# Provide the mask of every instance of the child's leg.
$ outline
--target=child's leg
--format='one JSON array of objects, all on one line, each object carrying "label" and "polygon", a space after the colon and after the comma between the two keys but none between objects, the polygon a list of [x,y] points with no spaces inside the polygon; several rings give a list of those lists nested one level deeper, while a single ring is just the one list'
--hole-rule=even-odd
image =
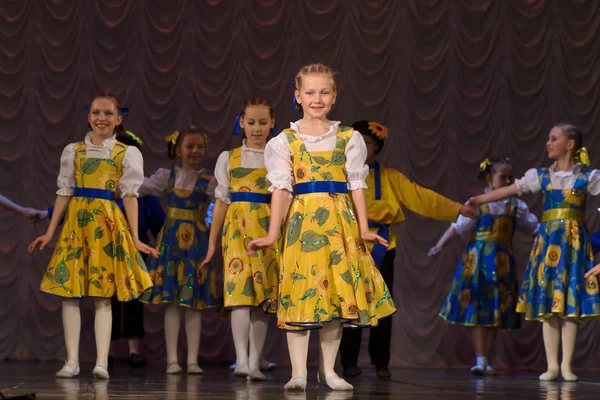
[{"label": "child's leg", "polygon": [[558,376],[559,371],[558,356],[560,341],[560,335],[561,331],[560,326],[560,322],[557,317],[553,317],[550,319],[543,322],[543,337],[547,361],[547,371],[538,378],[543,381],[550,381],[555,380]]},{"label": "child's leg", "polygon": [[204,371],[198,367],[198,362],[199,348],[201,336],[201,315],[200,311],[194,309],[188,308],[185,313],[185,321],[188,351],[188,356],[187,360],[188,368],[188,374],[200,374]]},{"label": "child's leg", "polygon": [[562,329],[561,333],[562,337],[562,353],[561,374],[564,380],[572,382],[578,380],[578,377],[573,372],[571,368],[572,358],[574,351],[578,328],[578,325],[576,321],[572,319],[561,320]]},{"label": "child's leg", "polygon": [[178,364],[178,359],[177,348],[181,318],[180,310],[177,303],[173,303],[168,305],[165,311],[164,325],[166,345],[167,355],[167,373],[172,373],[174,374],[182,372]]},{"label": "child's leg", "polygon": [[67,356],[67,364],[76,365],[79,363],[79,347],[81,324],[81,320],[79,302],[78,300],[64,300],[62,306],[62,312],[63,326]]},{"label": "child's leg", "polygon": [[261,380],[266,379],[262,373],[260,373],[260,359],[264,345],[268,327],[267,323],[268,319],[268,314],[264,312],[261,308],[257,307],[252,309],[251,316],[250,337],[249,366],[250,374],[252,379]]},{"label": "child's leg", "polygon": [[339,320],[334,320],[323,325],[323,327],[319,333],[320,339],[320,345],[322,356],[322,375],[324,375],[326,383],[329,387],[335,390],[353,390],[353,386],[348,383],[337,375],[334,370],[337,355],[343,331],[342,326]]},{"label": "child's leg", "polygon": [[96,365],[102,365],[106,367],[108,364],[108,355],[110,347],[112,324],[112,315],[110,299],[104,299],[99,298],[94,299],[95,311],[95,334],[97,353]]},{"label": "child's leg", "polygon": [[490,356],[495,344],[497,333],[497,328],[489,327],[486,330],[486,351],[485,355],[487,363],[486,368],[486,373],[490,375],[494,375],[496,373],[494,369],[489,365]]},{"label": "child's leg", "polygon": [[475,352],[476,356],[476,365],[471,368],[471,372],[477,375],[485,374],[486,369],[487,365],[487,331],[485,327],[481,326],[477,326],[472,328],[472,338]]},{"label": "child's leg", "polygon": [[236,368],[234,371],[234,375],[239,376],[247,376],[249,371],[248,348],[250,332],[250,307],[237,307],[232,310],[231,317],[231,326],[235,349],[236,351]]},{"label": "child's leg", "polygon": [[288,348],[292,369],[292,379],[283,387],[286,390],[304,391],[306,386],[307,368],[308,344],[309,346],[310,331],[290,331],[285,335],[287,336]]}]

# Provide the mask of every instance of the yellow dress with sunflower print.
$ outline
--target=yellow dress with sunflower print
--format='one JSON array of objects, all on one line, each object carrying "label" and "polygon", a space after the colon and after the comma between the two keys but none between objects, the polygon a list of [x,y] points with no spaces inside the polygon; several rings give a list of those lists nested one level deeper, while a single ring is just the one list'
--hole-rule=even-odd
[{"label": "yellow dress with sunflower print", "polygon": [[170,172],[167,184],[168,210],[165,223],[157,239],[156,249],[160,252],[159,258],[151,258],[148,262],[148,268],[154,283],[154,287],[143,294],[140,301],[152,304],[176,303],[181,306],[189,307],[199,310],[221,306],[221,301],[217,288],[218,274],[216,269],[212,263],[207,265],[201,272],[198,267],[206,255],[208,244],[208,236],[205,221],[206,211],[210,200],[206,192],[211,176],[203,174],[199,175],[192,190],[176,189],[175,184],[177,174],[173,168]]},{"label": "yellow dress with sunflower print", "polygon": [[116,294],[119,301],[127,301],[138,298],[144,291],[153,285],[141,256],[134,245],[126,219],[114,200],[116,188],[123,173],[123,160],[127,146],[120,143],[114,145],[109,158],[87,158],[86,153],[87,146],[84,141],[74,144],[75,156],[75,192],[66,211],[63,227],[47,270],[40,287],[40,291],[68,298],[79,298],[87,296],[109,298]]},{"label": "yellow dress with sunflower print", "polygon": [[569,189],[554,189],[549,169],[537,169],[537,176],[544,195],[542,221],[531,252],[517,306],[517,312],[525,313],[525,319],[543,321],[555,316],[563,318],[600,318],[600,295],[597,276],[584,277],[585,273],[593,268],[595,264],[588,232],[584,220],[586,193],[592,170],[582,165],[576,173],[574,186]]},{"label": "yellow dress with sunflower print", "polygon": [[278,313],[278,326],[287,329],[309,329],[321,327],[323,322],[339,319],[354,326],[376,326],[379,319],[390,316],[396,310],[388,288],[360,237],[358,224],[348,192],[345,149],[353,133],[352,129],[339,127],[337,133],[335,150],[308,152],[303,141],[295,131],[288,129],[284,131],[293,154],[292,161],[296,192],[291,205],[285,228],[280,287],[280,295]]},{"label": "yellow dress with sunflower print", "polygon": [[269,301],[268,311],[275,312],[277,308],[278,284],[279,276],[280,240],[273,246],[255,253],[252,257],[248,256],[247,249],[248,241],[267,235],[270,221],[270,196],[266,179],[267,172],[265,168],[248,168],[242,167],[242,147],[230,150],[229,158],[231,203],[228,208],[224,224],[222,238],[222,251],[224,262],[224,306],[228,308],[239,306],[260,306]]}]

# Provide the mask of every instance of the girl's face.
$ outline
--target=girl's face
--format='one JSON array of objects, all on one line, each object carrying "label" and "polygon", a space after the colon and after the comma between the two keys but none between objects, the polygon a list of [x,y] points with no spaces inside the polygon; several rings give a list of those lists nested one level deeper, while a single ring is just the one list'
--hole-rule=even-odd
[{"label": "girl's face", "polygon": [[550,131],[546,145],[547,150],[549,158],[553,159],[557,159],[565,156],[575,147],[575,143],[571,138],[570,140],[559,127],[555,127]]},{"label": "girl's face", "polygon": [[302,84],[295,92],[296,100],[302,107],[304,114],[314,119],[326,119],[328,114],[336,100],[336,93],[334,89],[334,83],[332,77],[327,74],[315,73],[302,76]]},{"label": "girl's face", "polygon": [[240,125],[244,132],[246,139],[246,145],[251,148],[263,148],[265,147],[271,131],[274,126],[275,122],[273,118],[271,118],[269,107],[264,105],[252,105],[245,108],[244,115],[240,120]]},{"label": "girl's face", "polygon": [[370,163],[374,161],[378,150],[380,145],[378,141],[374,139],[372,135],[364,134],[362,136],[367,148],[367,163]]},{"label": "girl's face", "polygon": [[497,189],[511,185],[513,180],[512,170],[512,166],[508,164],[498,164],[494,166],[492,173],[487,175],[486,179],[489,186],[491,190]]},{"label": "girl's face", "polygon": [[177,155],[182,159],[182,168],[190,170],[197,170],[205,155],[206,147],[206,143],[204,135],[200,133],[193,133],[191,134],[186,134],[177,150]]},{"label": "girl's face", "polygon": [[90,106],[90,111],[88,115],[88,121],[92,129],[94,136],[102,141],[110,137],[114,134],[116,126],[122,123],[122,117],[118,111],[117,106],[113,100],[109,98],[100,97],[93,100],[92,104]]}]

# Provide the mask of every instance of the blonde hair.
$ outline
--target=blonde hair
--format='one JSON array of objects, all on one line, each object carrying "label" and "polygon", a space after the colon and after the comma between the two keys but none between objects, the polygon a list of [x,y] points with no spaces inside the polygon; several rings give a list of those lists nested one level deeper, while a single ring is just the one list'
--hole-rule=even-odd
[{"label": "blonde hair", "polygon": [[313,74],[325,74],[330,76],[333,83],[333,88],[334,92],[337,92],[337,87],[335,79],[335,72],[328,66],[320,63],[307,65],[302,67],[298,73],[295,78],[295,84],[298,91],[302,85],[302,80],[303,76]]}]

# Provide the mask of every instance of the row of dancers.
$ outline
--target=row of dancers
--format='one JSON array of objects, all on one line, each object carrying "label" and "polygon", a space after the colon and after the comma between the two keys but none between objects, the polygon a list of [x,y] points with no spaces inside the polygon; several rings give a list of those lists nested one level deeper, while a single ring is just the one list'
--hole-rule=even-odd
[{"label": "row of dancers", "polygon": [[[285,330],[293,375],[285,390],[305,390],[307,380],[306,364],[310,331],[319,328],[320,360],[317,380],[335,390],[353,390],[352,386],[333,371],[340,343],[345,377],[361,373],[357,363],[361,327],[371,327],[369,353],[380,377],[389,377],[391,315],[396,311],[392,298],[396,237],[390,227],[404,221],[403,207],[421,215],[454,223],[429,254],[436,254],[455,233],[471,233],[470,241],[460,261],[452,288],[440,315],[448,321],[472,327],[477,360],[473,373],[494,374],[487,360],[497,329],[518,328],[520,311],[526,319],[543,320],[548,369],[539,379],[554,380],[561,371],[564,380],[577,380],[570,367],[578,319],[600,316],[600,300],[591,246],[583,219],[584,195],[600,193],[598,170],[590,170],[580,130],[569,124],[556,125],[549,134],[548,155],[557,161],[549,168],[531,170],[514,184],[508,159],[485,160],[480,169],[490,191],[460,204],[411,182],[399,172],[375,161],[390,132],[383,124],[360,120],[348,128],[326,117],[336,100],[337,88],[333,71],[322,63],[302,67],[295,78],[294,99],[303,117],[277,135],[272,104],[265,98],[252,97],[244,104],[234,133],[245,135],[242,146],[219,155],[213,177],[200,168],[209,139],[193,126],[168,136],[169,155],[179,166],[163,169],[144,179],[142,155],[135,144],[125,145],[126,136],[141,144],[133,134],[124,132],[122,109],[115,95],[100,94],[92,100],[88,120],[91,129],[84,141],[67,145],[61,157],[57,196],[47,232],[32,242],[28,251],[45,248],[59,226],[63,225],[40,290],[63,298],[63,325],[68,359],[57,377],[72,377],[79,374],[78,352],[80,327],[79,298],[92,297],[96,306],[95,325],[97,360],[92,375],[106,380],[111,333],[111,299],[166,305],[165,326],[168,374],[182,373],[176,350],[183,309],[188,346],[187,373],[202,374],[198,362],[201,322],[199,310],[224,306],[229,312],[237,359],[234,374],[255,381],[265,380],[260,361],[268,324],[268,314],[277,313],[277,326]],[[519,296],[511,241],[515,227],[537,236]],[[154,247],[142,236],[156,213],[145,206],[147,196],[167,196],[168,208]],[[515,195],[543,190],[545,198],[541,225]],[[218,272],[212,263],[220,237],[224,269]],[[559,370],[557,350],[562,328],[563,360]],[[210,227],[206,219],[210,201],[215,200]],[[29,209],[22,212],[37,217],[37,211]],[[123,214],[115,197],[122,197]]]}]

